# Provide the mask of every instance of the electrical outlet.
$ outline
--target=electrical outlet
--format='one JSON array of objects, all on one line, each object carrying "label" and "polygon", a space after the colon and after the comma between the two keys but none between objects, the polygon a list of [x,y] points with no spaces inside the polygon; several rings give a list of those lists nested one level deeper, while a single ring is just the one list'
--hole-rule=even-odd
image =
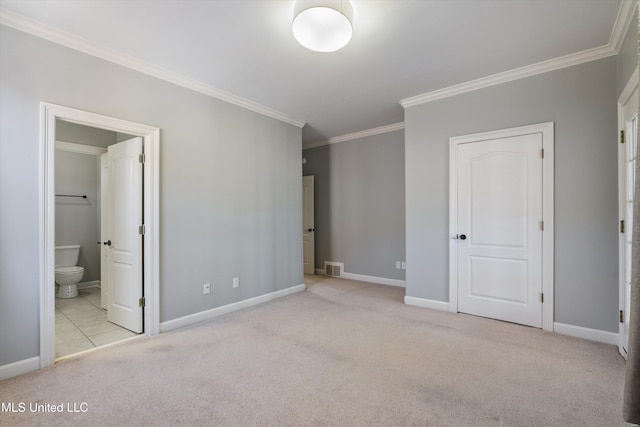
[{"label": "electrical outlet", "polygon": [[396,269],[401,269],[401,263],[400,261],[396,261],[395,265]]},{"label": "electrical outlet", "polygon": [[210,294],[210,285],[211,284],[207,283],[203,285],[203,294]]},{"label": "electrical outlet", "polygon": [[401,268],[402,270],[406,270],[406,262],[402,261],[404,262],[401,262]]},{"label": "electrical outlet", "polygon": [[234,278],[233,281],[233,288],[238,288],[239,286],[239,278]]}]

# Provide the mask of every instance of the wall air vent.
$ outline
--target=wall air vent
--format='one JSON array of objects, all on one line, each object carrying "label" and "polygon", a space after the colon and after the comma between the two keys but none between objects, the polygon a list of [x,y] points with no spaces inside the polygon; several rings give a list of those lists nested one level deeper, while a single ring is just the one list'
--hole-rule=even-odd
[{"label": "wall air vent", "polygon": [[344,270],[344,264],[339,262],[333,262],[325,261],[324,264],[325,270],[325,274],[328,276],[337,277],[341,277],[342,273]]}]

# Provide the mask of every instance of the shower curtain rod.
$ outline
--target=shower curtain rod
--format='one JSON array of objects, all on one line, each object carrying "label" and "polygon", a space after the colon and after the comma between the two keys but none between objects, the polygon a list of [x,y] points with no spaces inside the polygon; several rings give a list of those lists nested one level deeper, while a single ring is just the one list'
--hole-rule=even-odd
[{"label": "shower curtain rod", "polygon": [[73,197],[87,199],[87,196],[85,195],[71,195],[59,194],[54,195],[57,197]]}]

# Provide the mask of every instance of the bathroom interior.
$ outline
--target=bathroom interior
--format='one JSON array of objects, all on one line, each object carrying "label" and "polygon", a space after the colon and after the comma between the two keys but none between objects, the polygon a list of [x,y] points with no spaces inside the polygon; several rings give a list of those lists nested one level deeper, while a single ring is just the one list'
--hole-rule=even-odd
[{"label": "bathroom interior", "polygon": [[108,305],[106,284],[102,283],[104,247],[108,237],[103,236],[105,220],[102,216],[104,184],[107,178],[103,155],[109,146],[128,139],[133,136],[56,120],[55,180],[55,264],[56,268],[55,301],[55,358],[60,358],[133,337],[137,334],[108,321],[107,316]]}]

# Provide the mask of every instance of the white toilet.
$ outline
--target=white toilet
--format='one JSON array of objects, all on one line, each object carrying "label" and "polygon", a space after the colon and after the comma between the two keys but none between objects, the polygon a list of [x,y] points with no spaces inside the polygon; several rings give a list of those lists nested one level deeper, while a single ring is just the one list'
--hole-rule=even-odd
[{"label": "white toilet", "polygon": [[79,257],[80,245],[70,245],[66,246],[55,246],[55,282],[60,285],[57,298],[72,298],[78,296],[77,285],[82,278],[84,273],[84,268],[76,265]]}]

